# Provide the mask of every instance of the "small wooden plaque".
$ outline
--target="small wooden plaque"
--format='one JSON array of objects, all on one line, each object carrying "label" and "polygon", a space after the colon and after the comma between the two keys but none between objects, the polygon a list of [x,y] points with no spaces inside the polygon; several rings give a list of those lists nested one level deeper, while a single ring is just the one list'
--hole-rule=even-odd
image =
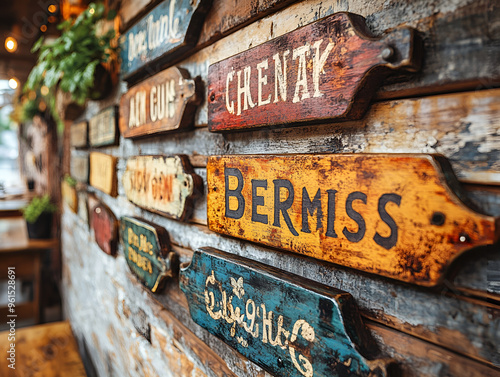
[{"label": "small wooden plaque", "polygon": [[73,212],[77,213],[78,207],[78,202],[76,189],[67,182],[64,179],[61,183],[61,195],[63,199],[63,200],[70,208]]},{"label": "small wooden plaque", "polygon": [[71,126],[70,133],[70,143],[71,147],[80,148],[87,147],[88,143],[88,123],[86,121],[82,122],[76,123]]},{"label": "small wooden plaque", "polygon": [[72,155],[70,163],[71,176],[78,181],[84,183],[88,183],[89,179],[89,158],[88,153],[84,155]]},{"label": "small wooden plaque", "polygon": [[407,28],[396,29],[381,38],[375,38],[368,32],[364,18],[353,13],[337,13],[210,66],[208,77],[208,126],[210,131],[227,131],[267,126],[295,125],[311,122],[319,123],[334,120],[349,120],[361,118],[367,109],[372,96],[387,75],[392,71],[416,71],[420,65],[420,49],[415,29]]},{"label": "small wooden plaque", "polygon": [[111,196],[117,196],[117,183],[116,168],[117,158],[113,156],[97,152],[90,152],[90,185],[98,189]]},{"label": "small wooden plaque", "polygon": [[110,209],[102,203],[98,203],[92,210],[92,227],[94,231],[96,241],[99,246],[106,254],[114,256],[117,250],[118,230],[118,221]]},{"label": "small wooden plaque", "polygon": [[113,145],[117,144],[119,135],[117,131],[117,108],[113,106],[102,111],[89,120],[89,137],[90,145],[95,147]]},{"label": "small wooden plaque", "polygon": [[199,102],[199,95],[197,97],[195,80],[190,79],[188,71],[176,67],[172,67],[145,80],[133,87],[121,97],[119,124],[122,135],[127,138],[141,137],[168,131],[185,130],[192,126],[196,106]]},{"label": "small wooden plaque", "polygon": [[466,198],[446,158],[437,155],[371,154],[331,154],[327,155],[251,155],[210,157],[207,166],[208,195],[207,208],[209,226],[211,230],[357,269],[424,286],[434,286],[441,282],[448,267],[462,253],[477,246],[494,244],[500,237],[499,219],[477,213],[464,204]]},{"label": "small wooden plaque", "polygon": [[324,377],[331,376],[388,376],[388,366],[394,361],[386,359],[372,359],[377,352],[377,347],[364,326],[352,295],[279,270],[257,262],[209,248],[203,248],[194,253],[191,264],[180,271],[180,288],[186,295],[193,320],[245,356],[275,376],[291,376],[295,377],[312,376]]},{"label": "small wooden plaque", "polygon": [[[136,80],[139,75],[153,72],[160,66],[184,53],[197,42],[205,15],[211,4],[211,0],[167,0],[162,2],[141,19],[120,38],[121,50],[121,72],[125,80],[129,81]],[[145,72],[144,68],[149,68],[149,72]]]},{"label": "small wooden plaque", "polygon": [[171,250],[169,237],[167,231],[163,228],[140,219],[129,217],[122,217],[120,227],[121,241],[123,245],[125,257],[131,270],[143,284],[153,292],[157,292],[161,290],[167,277],[173,277],[178,271],[178,266],[176,254],[170,251]]},{"label": "small wooden plaque", "polygon": [[186,219],[192,211],[193,198],[202,192],[202,178],[195,174],[186,155],[178,155],[176,156],[137,156],[128,159],[126,169],[123,178],[123,186],[128,199],[140,207],[175,219],[182,220]]}]

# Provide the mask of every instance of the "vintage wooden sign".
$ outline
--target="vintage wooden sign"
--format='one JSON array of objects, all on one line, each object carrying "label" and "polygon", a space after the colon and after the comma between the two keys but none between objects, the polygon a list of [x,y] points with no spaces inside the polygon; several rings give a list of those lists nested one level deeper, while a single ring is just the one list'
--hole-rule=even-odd
[{"label": "vintage wooden sign", "polygon": [[394,361],[386,359],[369,360],[365,355],[377,354],[376,346],[363,324],[352,296],[345,292],[287,273],[257,262],[209,248],[203,248],[194,253],[191,264],[180,271],[180,286],[187,298],[192,318],[198,324],[221,339],[249,359],[276,376],[318,376],[387,376],[388,366]]},{"label": "vintage wooden sign", "polygon": [[199,102],[200,96],[196,94],[196,87],[195,80],[190,79],[189,73],[182,68],[172,67],[149,78],[132,88],[121,97],[119,124],[122,135],[127,138],[140,137],[170,131],[187,129],[192,125],[196,106]]},{"label": "vintage wooden sign", "polygon": [[120,39],[121,47],[121,74],[127,80],[135,80],[140,74],[140,70],[144,68],[150,68],[149,74],[163,64],[184,53],[197,42],[204,18],[211,4],[211,0],[167,0],[162,2],[125,33]]},{"label": "vintage wooden sign", "polygon": [[250,155],[210,157],[207,166],[208,196],[207,203],[208,222],[211,230],[361,270],[424,286],[434,286],[440,282],[451,262],[464,252],[477,246],[492,244],[500,238],[499,219],[477,213],[464,204],[465,196],[447,160],[440,155],[410,154],[327,154],[323,155]]},{"label": "vintage wooden sign", "polygon": [[178,266],[175,252],[170,252],[170,243],[167,231],[163,228],[142,220],[130,217],[122,217],[120,227],[121,241],[123,245],[125,257],[131,270],[145,286],[153,292],[159,291],[164,285],[165,278],[174,276],[177,271]]},{"label": "vintage wooden sign", "polygon": [[378,39],[368,34],[364,18],[351,13],[337,13],[210,66],[208,77],[208,126],[210,131],[226,131],[267,126],[300,124],[307,121],[320,122],[361,118],[366,110],[373,94],[386,76],[392,71],[416,71],[420,64],[419,48],[415,30],[408,28],[399,28]]},{"label": "vintage wooden sign", "polygon": [[70,166],[71,176],[78,181],[83,183],[87,183],[89,179],[89,158],[88,153],[84,155],[71,155]]},{"label": "vintage wooden sign", "polygon": [[123,178],[123,184],[126,195],[129,200],[142,208],[162,214],[175,219],[183,220],[187,218],[192,211],[193,199],[202,192],[202,178],[195,174],[186,155],[178,155],[176,156],[137,156],[128,159],[126,169]]},{"label": "vintage wooden sign", "polygon": [[91,224],[94,231],[96,242],[105,253],[112,256],[116,255],[118,235],[118,221],[110,209],[102,203],[98,203],[92,210]]},{"label": "vintage wooden sign", "polygon": [[64,202],[69,206],[72,211],[76,213],[78,209],[78,204],[77,193],[75,187],[71,186],[67,181],[63,180],[61,183],[61,195]]},{"label": "vintage wooden sign", "polygon": [[88,123],[86,121],[73,124],[70,129],[70,143],[71,147],[79,148],[83,147],[87,147],[88,143]]},{"label": "vintage wooden sign", "polygon": [[90,152],[90,185],[100,190],[109,195],[113,196],[117,196],[117,181],[116,168],[117,158],[113,156],[97,152]]},{"label": "vintage wooden sign", "polygon": [[114,106],[105,109],[89,120],[89,139],[90,145],[95,147],[102,146],[113,145],[118,142],[117,121],[116,113],[118,109]]}]

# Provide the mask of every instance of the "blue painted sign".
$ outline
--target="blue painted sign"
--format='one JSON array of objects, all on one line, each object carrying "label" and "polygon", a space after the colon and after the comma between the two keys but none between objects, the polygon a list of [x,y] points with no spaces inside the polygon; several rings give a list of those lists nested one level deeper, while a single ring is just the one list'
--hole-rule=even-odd
[{"label": "blue painted sign", "polygon": [[194,253],[191,264],[180,271],[180,287],[187,297],[191,315],[194,321],[251,360],[276,376],[316,377],[321,376],[388,376],[389,366],[394,366],[394,361],[389,359],[372,359],[377,352],[376,346],[363,324],[352,295],[276,269],[251,260],[210,248],[202,248]]},{"label": "blue painted sign", "polygon": [[[135,80],[141,69],[154,64],[163,64],[182,54],[197,42],[205,15],[211,4],[211,0],[167,0],[162,2],[131,28],[120,38],[121,50],[121,71],[124,78],[128,80]],[[149,74],[159,71],[159,69],[153,69]]]},{"label": "blue painted sign", "polygon": [[122,217],[120,228],[121,241],[123,246],[125,258],[130,269],[144,285],[153,292],[157,292],[163,288],[164,282],[167,277],[173,277],[176,270],[177,263],[176,254],[170,251],[170,245],[167,231],[163,228],[142,220],[130,217]]}]

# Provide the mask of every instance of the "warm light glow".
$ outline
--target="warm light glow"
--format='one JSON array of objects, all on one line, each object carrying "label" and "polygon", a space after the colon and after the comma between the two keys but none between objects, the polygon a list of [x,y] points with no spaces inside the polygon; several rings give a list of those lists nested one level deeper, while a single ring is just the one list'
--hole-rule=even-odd
[{"label": "warm light glow", "polygon": [[48,6],[48,11],[51,13],[55,13],[57,9],[56,5],[52,4]]},{"label": "warm light glow", "polygon": [[38,106],[39,110],[42,112],[46,110],[47,106],[46,106],[45,102],[41,101],[40,102]]},{"label": "warm light glow", "polygon": [[8,52],[15,52],[17,49],[18,44],[16,39],[12,37],[8,37],[5,41],[5,47]]},{"label": "warm light glow", "polygon": [[49,16],[48,19],[49,23],[53,23],[57,21],[57,18],[54,16]]},{"label": "warm light glow", "polygon": [[40,29],[42,32],[46,32],[47,30],[47,26],[46,25],[42,25],[40,28]]},{"label": "warm light glow", "polygon": [[19,84],[17,80],[17,79],[14,78],[10,78],[8,83],[10,88],[13,89],[17,89]]},{"label": "warm light glow", "polygon": [[36,92],[32,90],[33,91],[29,91],[28,96],[29,100],[33,100],[32,101],[36,99]]},{"label": "warm light glow", "polygon": [[44,85],[44,87],[43,85],[40,89],[40,93],[44,96],[48,95],[49,93],[49,89],[48,87]]},{"label": "warm light glow", "polygon": [[94,14],[95,10],[94,8],[90,8],[89,11],[90,14]]}]

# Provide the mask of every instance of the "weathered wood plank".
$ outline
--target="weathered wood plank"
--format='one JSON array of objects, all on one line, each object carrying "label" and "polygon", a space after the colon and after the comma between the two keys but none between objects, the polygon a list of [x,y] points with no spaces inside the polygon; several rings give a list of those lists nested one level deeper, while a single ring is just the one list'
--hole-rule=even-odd
[{"label": "weathered wood plank", "polygon": [[189,129],[193,124],[196,105],[200,104],[201,96],[199,88],[200,83],[190,78],[189,74],[186,70],[175,67],[171,67],[145,80],[129,89],[122,97],[120,101],[120,110],[119,125],[122,135],[127,138],[142,137],[164,132]]},{"label": "weathered wood plank", "polygon": [[127,80],[134,81],[141,75],[145,74],[144,70],[153,66],[163,64],[184,53],[196,43],[205,15],[211,4],[211,0],[198,0],[194,1],[184,0],[168,0],[160,3],[152,10],[120,37],[121,51],[121,74]]},{"label": "weathered wood plank", "polygon": [[61,183],[61,195],[63,200],[69,207],[72,211],[76,213],[78,210],[78,202],[77,195],[75,187],[70,185],[67,181],[63,180]]},{"label": "weathered wood plank", "polygon": [[86,184],[89,180],[89,154],[71,154],[70,166],[71,176],[78,181]]},{"label": "weathered wood plank", "polygon": [[116,255],[118,240],[118,221],[110,209],[102,203],[99,203],[93,207],[92,212],[91,222],[96,242],[105,253],[112,256]]},{"label": "weathered wood plank", "polygon": [[[268,371],[278,376],[345,376],[354,375],[358,376],[387,375],[391,361],[380,359],[371,360],[377,353],[375,345],[366,332],[351,296],[345,292],[329,289],[297,276],[289,275],[265,265],[245,258],[235,257],[215,249],[206,248],[195,251],[191,265],[181,270],[180,287],[187,297],[191,315],[195,322]],[[272,326],[276,325],[276,337]]]},{"label": "weathered wood plank", "polygon": [[88,125],[87,121],[84,121],[71,125],[70,134],[70,146],[76,148],[80,148],[88,146]]},{"label": "weathered wood plank", "polygon": [[90,185],[100,190],[109,195],[113,196],[117,196],[117,181],[116,168],[117,158],[113,156],[97,152],[90,152],[90,177],[89,179]]},{"label": "weathered wood plank", "polygon": [[364,115],[373,95],[390,71],[416,71],[420,68],[421,54],[420,43],[414,29],[402,28],[393,31],[376,40],[366,27],[365,21],[361,16],[350,13],[341,12],[325,18],[210,66],[208,76],[208,126],[210,131],[226,131],[282,125],[294,125],[306,122],[318,122],[359,119]]},{"label": "weathered wood plank", "polygon": [[207,167],[208,195],[207,203],[209,228],[217,232],[272,246],[357,269],[424,286],[434,286],[441,283],[452,261],[466,251],[478,246],[493,244],[500,238],[500,219],[480,214],[463,205],[466,198],[463,188],[459,186],[446,159],[437,155],[369,154],[301,155],[243,155],[210,157]]},{"label": "weathered wood plank", "polygon": [[170,251],[170,245],[169,236],[166,230],[159,226],[135,218],[127,217],[120,218],[120,237],[123,247],[125,258],[130,269],[143,285],[153,292],[159,292],[164,286],[167,277],[172,277],[177,273],[178,267],[176,254]]},{"label": "weathered wood plank", "polygon": [[114,145],[118,142],[119,134],[117,130],[117,110],[116,106],[112,106],[103,110],[89,120],[89,141],[90,145],[95,147],[102,146]]},{"label": "weathered wood plank", "polygon": [[180,220],[184,220],[190,216],[193,210],[193,200],[201,195],[203,188],[202,178],[195,174],[186,156],[182,155],[176,156],[136,156],[128,159],[126,169],[123,175],[123,184],[126,196],[132,202],[145,209],[155,211],[172,218]]}]

